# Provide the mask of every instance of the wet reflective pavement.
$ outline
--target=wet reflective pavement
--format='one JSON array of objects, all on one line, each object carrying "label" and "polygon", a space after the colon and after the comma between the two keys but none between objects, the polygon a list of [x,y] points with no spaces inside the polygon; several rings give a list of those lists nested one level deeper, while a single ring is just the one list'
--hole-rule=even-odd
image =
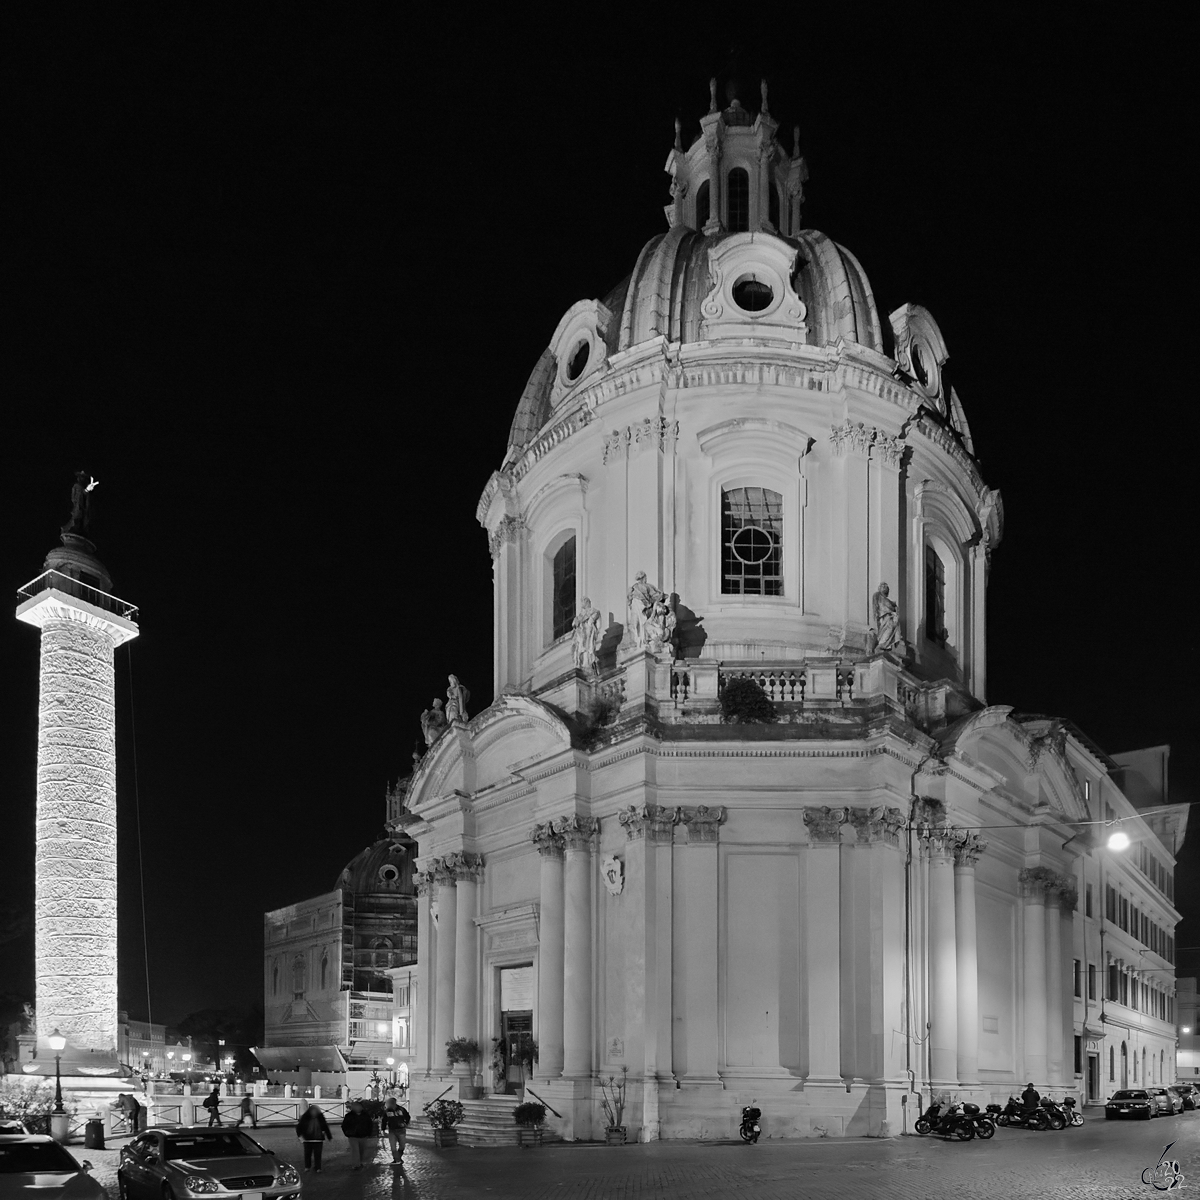
[{"label": "wet reflective pavement", "polygon": [[[374,1163],[356,1172],[350,1168],[347,1142],[337,1127],[326,1148],[323,1172],[303,1174],[305,1200],[549,1200],[588,1200],[744,1196],[764,1200],[820,1200],[849,1197],[888,1200],[1016,1200],[1024,1197],[1060,1200],[1126,1200],[1163,1194],[1141,1179],[1144,1168],[1154,1168],[1168,1142],[1185,1178],[1176,1195],[1200,1194],[1200,1112],[1146,1122],[1111,1122],[1089,1115],[1085,1127],[1053,1132],[1000,1129],[991,1141],[960,1143],[928,1138],[763,1142],[753,1146],[724,1142],[667,1142],[621,1147],[586,1145],[438,1150],[409,1144],[402,1169],[390,1166],[386,1143],[381,1144]],[[299,1168],[303,1155],[291,1127],[260,1128],[250,1134]],[[116,1151],[97,1152],[71,1147],[77,1158],[90,1158],[114,1200]]]}]

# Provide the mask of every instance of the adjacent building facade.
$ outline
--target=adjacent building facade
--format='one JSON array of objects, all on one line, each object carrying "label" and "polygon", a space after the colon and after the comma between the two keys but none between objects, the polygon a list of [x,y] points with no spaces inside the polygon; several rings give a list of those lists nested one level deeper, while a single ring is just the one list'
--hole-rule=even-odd
[{"label": "adjacent building facade", "polygon": [[[987,701],[986,592],[991,557],[1004,532],[1001,498],[983,481],[962,402],[945,380],[946,346],[931,314],[907,303],[881,321],[867,277],[850,251],[801,223],[805,162],[780,144],[764,93],[761,112],[712,104],[694,143],[671,150],[668,230],[640,250],[630,275],[599,299],[582,299],[564,314],[519,401],[506,452],[477,505],[494,563],[495,703],[472,717],[454,694],[390,824],[418,840],[414,1111],[451,1085],[465,1098],[510,1076],[449,1067],[445,1043],[456,1036],[510,1046],[527,1029],[538,1045],[534,1087],[563,1117],[551,1120],[568,1139],[602,1134],[601,1083],[628,1072],[626,1128],[638,1138],[731,1136],[746,1103],[762,1108],[766,1137],[884,1134],[907,1130],[934,1091],[987,1102],[1035,1082],[1045,1092],[1099,1097],[1119,1049],[1139,1080],[1166,1077],[1173,1061],[1170,966],[1172,846],[1121,790],[1121,768],[1065,721]],[[1104,847],[1107,820],[1134,840],[1123,856]]]}]

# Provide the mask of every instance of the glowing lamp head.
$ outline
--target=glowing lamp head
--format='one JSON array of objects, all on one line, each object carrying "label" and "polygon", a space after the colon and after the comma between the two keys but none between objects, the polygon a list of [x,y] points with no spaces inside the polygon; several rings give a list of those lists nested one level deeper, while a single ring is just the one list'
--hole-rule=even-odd
[{"label": "glowing lamp head", "polygon": [[66,1047],[66,1038],[56,1029],[48,1036],[47,1041],[50,1048],[56,1053],[60,1053]]},{"label": "glowing lamp head", "polygon": [[394,1066],[396,1060],[391,1056],[386,1057],[386,1062],[389,1067]]},{"label": "glowing lamp head", "polygon": [[187,1063],[191,1061],[192,1056],[189,1052],[184,1052],[181,1056],[183,1062]]},{"label": "glowing lamp head", "polygon": [[1118,851],[1122,851],[1126,849],[1130,846],[1130,839],[1126,833],[1118,830],[1110,834],[1107,841],[1107,847],[1111,850]]},{"label": "glowing lamp head", "polygon": [[1189,1034],[1191,1031],[1191,1026],[1183,1026],[1180,1031],[1185,1034]]},{"label": "glowing lamp head", "polygon": [[174,1051],[168,1051],[166,1055],[168,1060],[173,1060],[175,1056]]}]

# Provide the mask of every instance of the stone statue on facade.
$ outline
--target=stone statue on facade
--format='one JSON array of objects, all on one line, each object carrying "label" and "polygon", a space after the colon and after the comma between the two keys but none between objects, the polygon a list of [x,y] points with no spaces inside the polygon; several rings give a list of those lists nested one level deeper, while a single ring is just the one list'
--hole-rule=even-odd
[{"label": "stone statue on facade", "polygon": [[468,689],[461,685],[457,676],[452,674],[448,678],[449,686],[447,690],[447,697],[445,713],[446,720],[450,723],[467,720],[467,706],[470,696]]},{"label": "stone statue on facade", "polygon": [[664,598],[655,601],[650,614],[646,621],[645,630],[647,648],[656,653],[666,649],[673,650],[673,637],[677,619]]},{"label": "stone statue on facade", "polygon": [[889,598],[889,584],[882,582],[872,598],[872,609],[875,626],[875,649],[884,651],[896,648],[900,639],[897,604]]},{"label": "stone statue on facade", "polygon": [[61,529],[61,534],[70,534],[85,535],[91,522],[91,493],[98,485],[98,481],[83,471],[77,471],[71,494],[71,514],[67,523]]},{"label": "stone statue on facade", "polygon": [[432,707],[423,711],[420,718],[420,723],[427,747],[432,747],[445,731],[448,724],[446,715],[443,709],[443,701],[436,697],[432,702]]},{"label": "stone statue on facade", "polygon": [[639,571],[628,593],[627,601],[629,622],[628,630],[635,648],[646,648],[648,643],[648,625],[655,614],[656,606],[667,599],[666,595],[654,585],[649,584],[644,571]]},{"label": "stone statue on facade", "polygon": [[572,655],[575,668],[589,674],[595,674],[597,670],[597,655],[600,638],[600,611],[591,605],[590,597],[583,597],[582,606],[573,621]]}]

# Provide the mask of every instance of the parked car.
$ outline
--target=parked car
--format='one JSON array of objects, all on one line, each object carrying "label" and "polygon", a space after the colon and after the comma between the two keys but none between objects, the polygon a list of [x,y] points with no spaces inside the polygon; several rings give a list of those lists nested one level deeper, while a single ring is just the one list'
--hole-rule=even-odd
[{"label": "parked car", "polygon": [[66,1194],[70,1200],[107,1200],[107,1194],[103,1186],[90,1175],[91,1163],[86,1161],[81,1164],[63,1147],[49,1136],[0,1132],[0,1200],[15,1200],[36,1194],[39,1200],[58,1200]]},{"label": "parked car", "polygon": [[1105,1106],[1105,1119],[1127,1118],[1150,1119],[1157,1113],[1157,1103],[1144,1089],[1123,1089],[1114,1093]]},{"label": "parked car", "polygon": [[1147,1093],[1153,1100],[1157,1106],[1157,1115],[1173,1115],[1178,1111],[1182,1111],[1181,1103],[1169,1094],[1165,1088],[1153,1086],[1145,1089]]},{"label": "parked car", "polygon": [[292,1164],[278,1161],[274,1155],[237,1127],[158,1127],[136,1137],[122,1149],[116,1173],[121,1200],[184,1200],[186,1196],[209,1193],[250,1192],[260,1194],[263,1200],[291,1200],[301,1194],[300,1174]]},{"label": "parked car", "polygon": [[1197,1106],[1198,1093],[1194,1085],[1187,1083],[1181,1083],[1173,1086],[1173,1090],[1179,1094],[1182,1100],[1184,1110],[1189,1111],[1194,1110]]},{"label": "parked car", "polygon": [[1174,1115],[1182,1112],[1184,1108],[1183,1097],[1175,1087],[1164,1087],[1150,1090],[1157,1092],[1161,1091],[1165,1095],[1170,1106],[1170,1114]]},{"label": "parked car", "polygon": [[26,1134],[28,1131],[21,1121],[13,1119],[0,1119],[0,1134]]}]

